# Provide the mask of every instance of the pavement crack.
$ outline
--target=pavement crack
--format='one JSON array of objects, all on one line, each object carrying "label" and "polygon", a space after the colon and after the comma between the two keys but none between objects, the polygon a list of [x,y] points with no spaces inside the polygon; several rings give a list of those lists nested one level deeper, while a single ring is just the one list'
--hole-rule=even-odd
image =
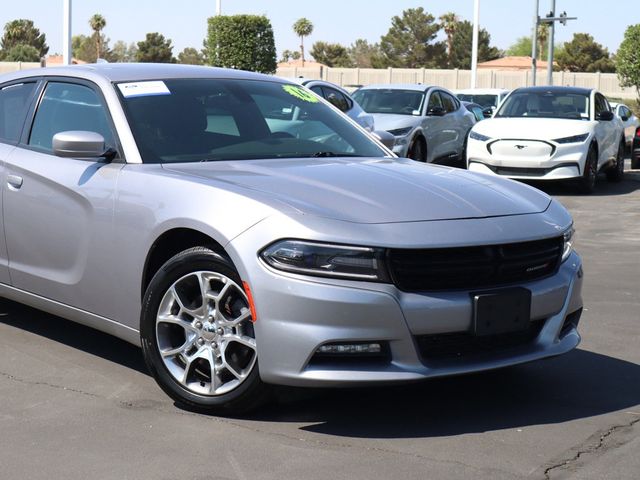
[{"label": "pavement crack", "polygon": [[101,398],[97,395],[92,393],[77,389],[47,382],[39,381],[32,381],[21,378],[14,375],[3,372],[0,372],[0,377],[4,377],[10,381],[32,386],[41,386],[75,393],[94,398]]},{"label": "pavement crack", "polygon": [[575,454],[568,458],[563,459],[547,467],[544,471],[544,480],[551,480],[551,475],[554,470],[567,468],[580,460],[583,456],[596,453],[600,451],[606,450],[606,443],[608,439],[620,430],[631,428],[640,422],[640,416],[624,424],[614,425],[604,432],[596,436],[597,441],[593,442],[595,434],[575,450]]}]

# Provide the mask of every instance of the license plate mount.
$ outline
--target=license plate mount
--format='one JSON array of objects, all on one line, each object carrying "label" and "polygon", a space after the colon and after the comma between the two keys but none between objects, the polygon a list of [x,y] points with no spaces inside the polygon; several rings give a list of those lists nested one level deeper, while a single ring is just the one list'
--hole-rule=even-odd
[{"label": "license plate mount", "polygon": [[527,329],[530,325],[531,293],[529,289],[519,287],[486,292],[472,293],[473,303],[473,334],[477,336],[485,336],[522,331]]}]

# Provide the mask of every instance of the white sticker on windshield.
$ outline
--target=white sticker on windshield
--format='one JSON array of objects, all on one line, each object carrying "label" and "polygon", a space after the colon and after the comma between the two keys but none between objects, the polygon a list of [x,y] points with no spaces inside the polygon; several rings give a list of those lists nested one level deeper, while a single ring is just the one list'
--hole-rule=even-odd
[{"label": "white sticker on windshield", "polygon": [[121,83],[117,85],[125,98],[144,96],[166,95],[170,95],[171,93],[163,81],[146,81],[142,82]]}]

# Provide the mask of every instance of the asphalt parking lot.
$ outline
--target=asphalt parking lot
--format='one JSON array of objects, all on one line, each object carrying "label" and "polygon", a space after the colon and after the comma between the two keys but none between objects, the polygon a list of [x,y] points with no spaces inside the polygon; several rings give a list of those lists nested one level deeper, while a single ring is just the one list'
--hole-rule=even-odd
[{"label": "asphalt parking lot", "polygon": [[640,479],[640,254],[640,172],[636,171],[619,184],[609,184],[601,177],[595,195],[583,196],[557,185],[542,187],[570,208],[577,231],[576,247],[583,257],[585,273],[584,295],[585,309],[581,322],[583,341],[578,349],[564,357],[493,372],[399,387],[356,390],[280,391],[280,400],[249,418],[221,418],[189,412],[176,407],[147,373],[140,350],[115,338],[7,301],[0,305],[0,479],[179,479],[183,480],[260,479],[545,479]]}]

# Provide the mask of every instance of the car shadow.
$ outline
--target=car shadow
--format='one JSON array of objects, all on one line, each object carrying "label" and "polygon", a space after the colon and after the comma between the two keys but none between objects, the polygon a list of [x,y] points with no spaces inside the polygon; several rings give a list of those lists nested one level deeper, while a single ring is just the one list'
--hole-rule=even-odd
[{"label": "car shadow", "polygon": [[335,436],[369,438],[409,438],[450,436],[538,425],[555,424],[603,414],[637,406],[640,402],[640,365],[585,350],[576,350],[562,357],[480,374],[432,380],[404,386],[354,389],[310,390],[304,392],[292,403],[285,399],[250,417],[260,421],[312,423],[301,430]]},{"label": "car shadow", "polygon": [[149,373],[144,362],[140,348],[122,340],[107,334],[62,318],[50,315],[44,312],[4,299],[0,299],[0,323],[14,327],[68,346],[148,375]]},{"label": "car shadow", "polygon": [[[557,423],[600,415],[640,405],[640,365],[605,355],[578,349],[561,357],[479,374],[449,378],[435,379],[413,384],[364,388],[314,389],[274,388],[275,400],[242,419],[279,423],[303,423],[301,430],[335,436],[370,438],[410,438],[447,436]],[[14,327],[105,359],[144,374],[149,374],[138,347],[101,332],[3,299],[0,303],[0,323]]]}]

